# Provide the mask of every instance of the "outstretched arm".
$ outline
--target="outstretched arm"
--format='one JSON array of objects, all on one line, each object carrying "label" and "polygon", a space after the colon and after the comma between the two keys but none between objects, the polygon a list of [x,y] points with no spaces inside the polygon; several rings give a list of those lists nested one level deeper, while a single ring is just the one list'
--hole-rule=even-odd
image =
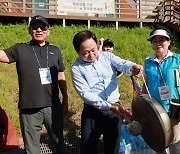
[{"label": "outstretched arm", "polygon": [[103,44],[104,40],[104,38],[102,38],[99,40],[100,42],[99,50],[102,51]]},{"label": "outstretched arm", "polygon": [[9,59],[6,54],[3,50],[0,50],[0,62],[7,63],[11,62],[9,60]]}]

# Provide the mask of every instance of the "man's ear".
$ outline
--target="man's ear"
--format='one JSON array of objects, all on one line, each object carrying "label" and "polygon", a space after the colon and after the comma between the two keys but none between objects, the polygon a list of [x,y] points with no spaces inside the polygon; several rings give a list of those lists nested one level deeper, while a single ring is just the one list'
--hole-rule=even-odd
[{"label": "man's ear", "polygon": [[49,37],[50,33],[50,29],[49,28],[47,34]]}]

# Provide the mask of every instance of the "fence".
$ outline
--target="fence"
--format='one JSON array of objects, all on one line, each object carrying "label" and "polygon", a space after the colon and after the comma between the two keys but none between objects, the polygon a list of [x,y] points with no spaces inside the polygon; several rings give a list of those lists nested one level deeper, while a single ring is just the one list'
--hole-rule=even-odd
[{"label": "fence", "polygon": [[92,20],[123,21],[133,21],[137,22],[141,21],[148,22],[154,22],[157,17],[157,12],[155,12],[156,8],[160,5],[161,5],[162,0],[115,0],[115,13],[113,14],[101,14],[79,13],[61,12],[58,8],[58,0],[41,0],[39,3],[38,0],[1,0],[0,3],[0,15],[7,16],[34,16],[31,14],[42,14],[46,16],[46,17],[53,18],[73,19]]},{"label": "fence", "polygon": [[79,13],[63,12],[59,10],[58,9],[58,0],[1,0],[0,3],[0,16],[7,16],[26,17],[30,17],[34,15],[35,14],[41,14],[47,18],[56,19],[63,19],[63,26],[65,26],[65,21],[66,19],[71,20],[87,20],[88,22],[88,28],[90,25],[90,20],[95,21],[116,21],[116,27],[118,27],[118,21],[133,22],[165,22],[170,21],[172,25],[173,24],[180,25],[180,9],[179,0],[115,0],[115,13],[113,14],[103,14],[83,13]]}]

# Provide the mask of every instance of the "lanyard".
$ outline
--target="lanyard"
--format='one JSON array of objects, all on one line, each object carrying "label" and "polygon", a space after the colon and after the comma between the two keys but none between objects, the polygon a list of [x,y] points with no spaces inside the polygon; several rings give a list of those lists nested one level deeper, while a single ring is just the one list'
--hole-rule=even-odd
[{"label": "lanyard", "polygon": [[161,77],[163,81],[164,85],[167,85],[163,77],[161,69],[159,63],[158,65],[158,69]]},{"label": "lanyard", "polygon": [[[39,68],[42,68],[39,60],[36,53],[33,45],[32,44],[32,49],[33,51],[39,66]],[[46,50],[47,56],[47,69],[48,67],[48,45]]]}]

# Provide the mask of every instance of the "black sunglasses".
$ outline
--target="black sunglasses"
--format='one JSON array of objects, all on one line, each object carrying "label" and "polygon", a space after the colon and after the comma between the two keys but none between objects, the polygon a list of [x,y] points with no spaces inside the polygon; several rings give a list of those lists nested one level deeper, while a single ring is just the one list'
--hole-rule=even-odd
[{"label": "black sunglasses", "polygon": [[48,26],[44,25],[33,25],[31,26],[33,30],[37,30],[39,27],[42,31],[46,31],[48,28]]}]

